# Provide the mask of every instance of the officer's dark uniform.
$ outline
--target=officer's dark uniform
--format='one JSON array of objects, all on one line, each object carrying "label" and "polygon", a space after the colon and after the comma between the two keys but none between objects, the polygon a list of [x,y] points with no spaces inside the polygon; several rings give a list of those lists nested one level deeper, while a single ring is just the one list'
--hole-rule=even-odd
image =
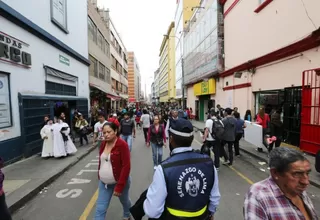
[{"label": "officer's dark uniform", "polygon": [[213,161],[208,155],[202,154],[192,151],[185,151],[185,152],[174,154],[161,164],[166,182],[167,190],[168,194],[165,205],[165,210],[163,215],[164,219],[170,220],[181,219],[206,219],[209,217],[208,206],[210,194],[214,183],[214,174]]},{"label": "officer's dark uniform", "polygon": [[[157,177],[152,184],[157,184],[161,183],[166,184],[166,188],[167,194],[164,202],[164,211],[159,219],[172,220],[180,219],[201,220],[209,219],[211,213],[209,213],[210,196],[214,185],[215,174],[214,165],[212,159],[206,154],[195,152],[190,146],[174,148],[170,157],[161,163],[163,178],[158,180],[161,176],[157,175]],[[193,127],[190,121],[181,118],[175,121],[170,125],[169,134],[187,138],[193,136]],[[149,211],[153,212],[152,201],[148,199],[148,195],[150,192],[150,198],[154,198],[155,194],[161,196],[162,191],[153,191],[151,188],[147,195],[147,206],[144,208],[149,208]],[[156,171],[161,172],[158,167]]]}]

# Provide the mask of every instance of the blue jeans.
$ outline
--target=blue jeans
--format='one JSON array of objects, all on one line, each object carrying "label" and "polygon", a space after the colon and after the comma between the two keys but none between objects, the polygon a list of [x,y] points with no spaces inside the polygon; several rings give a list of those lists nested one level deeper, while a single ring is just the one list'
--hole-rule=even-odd
[{"label": "blue jeans", "polygon": [[131,152],[132,148],[132,135],[122,135],[122,133],[120,137],[122,137],[120,138],[127,142],[130,152]]},{"label": "blue jeans", "polygon": [[[94,220],[105,220],[106,215],[108,207],[109,207],[110,201],[113,195],[114,189],[116,184],[107,185],[107,189],[104,183],[100,181],[99,182],[99,193],[98,198],[96,204],[96,209],[95,216]],[[123,207],[123,218],[128,218],[130,217],[130,213],[131,201],[129,197],[129,190],[131,182],[131,178],[129,177],[126,185],[119,199]]]},{"label": "blue jeans", "polygon": [[161,164],[162,160],[163,150],[163,146],[161,145],[159,145],[155,143],[151,143],[153,158],[153,162],[155,167],[156,166],[160,164]]}]

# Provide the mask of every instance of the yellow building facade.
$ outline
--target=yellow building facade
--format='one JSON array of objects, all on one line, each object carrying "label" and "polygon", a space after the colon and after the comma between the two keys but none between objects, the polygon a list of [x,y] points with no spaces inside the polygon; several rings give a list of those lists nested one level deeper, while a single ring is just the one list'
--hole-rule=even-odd
[{"label": "yellow building facade", "polygon": [[159,79],[160,101],[163,103],[168,102],[174,99],[176,95],[175,80],[175,40],[174,33],[175,31],[174,26],[174,22],[171,22],[166,35],[165,34],[160,48],[159,61],[159,76],[158,81]]}]

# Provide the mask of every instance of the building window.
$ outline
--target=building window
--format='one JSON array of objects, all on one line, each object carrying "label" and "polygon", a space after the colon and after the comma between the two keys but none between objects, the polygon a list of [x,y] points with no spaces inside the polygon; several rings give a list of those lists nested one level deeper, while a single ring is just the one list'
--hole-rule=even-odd
[{"label": "building window", "polygon": [[99,61],[99,79],[103,80],[104,82],[105,80],[105,66],[101,63]]},{"label": "building window", "polygon": [[115,91],[116,87],[116,80],[114,79],[112,79],[112,89],[114,89]]},{"label": "building window", "polygon": [[90,61],[91,63],[89,71],[90,71],[90,75],[94,76],[94,77],[98,78],[98,63],[97,61],[94,57],[90,56]]},{"label": "building window", "polygon": [[46,90],[45,92],[46,94],[61,95],[73,96],[77,96],[77,94],[76,87],[74,86],[66,85],[58,83],[47,81],[45,81]]},{"label": "building window", "polygon": [[105,53],[105,40],[103,36],[100,32],[99,30],[98,33],[98,40],[97,44],[100,49]]},{"label": "building window", "polygon": [[113,69],[117,70],[116,69],[117,62],[114,56],[112,55],[111,54],[112,61],[111,65]]},{"label": "building window", "polygon": [[110,70],[109,68],[106,68],[106,82],[110,84],[111,79]]},{"label": "building window", "polygon": [[51,21],[58,27],[63,31],[68,34],[67,21],[67,0],[51,0]]},{"label": "building window", "polygon": [[106,40],[105,42],[106,46],[105,47],[105,53],[109,58],[110,54],[110,45]]},{"label": "building window", "polygon": [[10,89],[10,85],[9,74],[2,72],[0,72],[0,98],[1,96],[0,103],[0,115],[1,119],[0,124],[0,128],[12,127],[12,115],[11,108]]},{"label": "building window", "polygon": [[128,74],[126,70],[124,68],[124,77],[127,78],[128,78]]},{"label": "building window", "polygon": [[92,21],[90,17],[88,17],[88,31],[89,39],[90,39],[96,43],[97,43],[97,28],[93,21]]},{"label": "building window", "polygon": [[110,40],[113,45],[115,45],[115,39],[114,35],[110,30],[111,35],[110,33]]},{"label": "building window", "polygon": [[120,63],[118,61],[116,64],[116,69],[118,73],[122,75],[123,73],[122,74],[122,69],[123,69]]}]

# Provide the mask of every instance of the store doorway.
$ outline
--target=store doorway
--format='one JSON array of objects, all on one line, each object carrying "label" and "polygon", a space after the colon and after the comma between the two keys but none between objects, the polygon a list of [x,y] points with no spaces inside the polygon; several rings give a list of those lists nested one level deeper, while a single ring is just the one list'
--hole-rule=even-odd
[{"label": "store doorway", "polygon": [[71,109],[68,101],[56,101],[54,104],[54,117],[59,118],[62,112],[63,113],[64,113],[66,117],[66,121],[65,122],[69,124],[70,124],[71,120]]}]

